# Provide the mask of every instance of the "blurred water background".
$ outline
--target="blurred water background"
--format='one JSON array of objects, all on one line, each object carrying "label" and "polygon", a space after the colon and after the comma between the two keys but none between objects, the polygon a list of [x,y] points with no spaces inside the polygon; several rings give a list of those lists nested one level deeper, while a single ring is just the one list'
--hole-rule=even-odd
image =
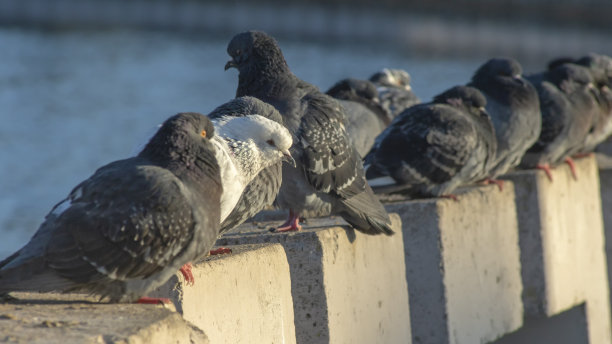
[{"label": "blurred water background", "polygon": [[[330,6],[297,2],[260,4],[222,3],[196,1],[144,0],[111,1],[93,0],[2,0],[0,6],[0,259],[17,249],[28,240],[53,205],[65,197],[73,187],[105,163],[131,156],[165,118],[182,111],[208,112],[234,96],[237,79],[236,70],[224,72],[223,67],[228,58],[225,49],[229,40],[235,33],[248,29],[262,29],[277,37],[289,64],[295,74],[325,90],[335,82],[346,77],[366,78],[383,67],[402,68],[411,73],[414,92],[424,101],[451,86],[466,83],[478,66],[492,56],[502,55],[518,57],[527,72],[541,70],[550,58],[560,56],[579,56],[591,51],[612,54],[609,24],[595,6],[610,6],[606,1],[509,1],[493,7],[487,1],[467,0],[456,2],[432,1],[427,6],[409,1],[400,5],[393,1],[383,1],[383,7],[362,0],[354,5],[339,1]],[[547,15],[539,16],[538,8]]]}]

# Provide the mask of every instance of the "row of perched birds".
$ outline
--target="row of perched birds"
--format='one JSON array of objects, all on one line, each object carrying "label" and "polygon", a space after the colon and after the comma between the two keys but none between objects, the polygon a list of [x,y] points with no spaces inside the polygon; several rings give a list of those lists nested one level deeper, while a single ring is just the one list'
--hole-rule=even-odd
[{"label": "row of perched birds", "polygon": [[[419,104],[410,90],[407,72],[385,69],[382,83],[379,72],[369,80],[345,79],[336,84],[327,92],[345,103],[358,103],[370,109],[361,113],[362,117],[379,118],[379,127],[370,124],[360,127],[352,124],[354,120],[349,112],[348,129],[353,138],[367,138],[360,150],[365,157],[366,175],[375,192],[398,193],[413,197],[453,196],[451,192],[459,186],[483,181],[497,183],[501,188],[503,184],[495,178],[515,168],[542,168],[552,182],[551,168],[563,162],[568,162],[575,179],[576,174],[572,157],[578,157],[591,152],[612,133],[612,57],[592,53],[578,59],[562,58],[551,61],[544,72],[523,76],[520,64],[512,58],[493,58],[478,68],[467,85],[455,86],[434,97],[430,103]],[[389,88],[403,96],[395,96],[389,107]],[[377,132],[371,132],[389,121],[389,117],[394,118],[387,127]],[[378,115],[380,111],[373,105],[382,105],[384,115]]]},{"label": "row of perched birds", "polygon": [[0,262],[0,295],[15,291],[86,291],[116,302],[159,302],[142,297],[180,271],[188,283],[193,283],[190,263],[207,255],[218,236],[239,225],[272,203],[289,211],[288,219],[276,232],[299,230],[301,214],[338,214],[357,230],[369,235],[393,234],[389,217],[365,177],[373,179],[380,191],[404,193],[413,196],[444,196],[460,185],[493,178],[520,164],[527,167],[554,165],[576,153],[587,152],[610,133],[608,86],[612,75],[608,57],[589,55],[583,59],[556,61],[547,72],[524,79],[517,61],[506,59],[492,59],[478,70],[469,85],[451,88],[424,105],[411,91],[409,74],[398,70],[384,70],[367,80],[348,79],[339,82],[326,93],[292,74],[275,39],[260,31],[248,31],[234,36],[226,49],[231,58],[225,67],[239,70],[236,98],[220,106],[206,116],[196,113],[181,113],[167,119],[137,156],[105,165],[71,191],[68,197],[52,209],[32,238],[22,249]]}]

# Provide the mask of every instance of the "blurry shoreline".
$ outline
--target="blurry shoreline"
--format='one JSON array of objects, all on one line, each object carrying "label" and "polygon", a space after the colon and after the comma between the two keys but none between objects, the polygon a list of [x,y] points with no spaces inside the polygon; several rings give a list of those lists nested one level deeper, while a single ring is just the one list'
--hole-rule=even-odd
[{"label": "blurry shoreline", "polygon": [[280,38],[393,47],[399,51],[417,56],[443,56],[470,57],[482,55],[510,55],[525,61],[545,60],[560,56],[577,56],[591,51],[612,55],[612,46],[609,33],[611,24],[603,14],[612,12],[612,3],[596,0],[591,0],[588,7],[578,1],[567,0],[560,3],[546,0],[523,2],[490,2],[479,0],[466,0],[455,2],[402,3],[386,0],[380,7],[360,0],[354,4],[339,0],[328,4],[291,2],[287,3],[224,3],[187,0],[106,0],[3,0],[0,4],[0,25],[68,29],[138,28],[190,32],[204,32],[215,35],[228,35],[248,29],[260,29]]}]

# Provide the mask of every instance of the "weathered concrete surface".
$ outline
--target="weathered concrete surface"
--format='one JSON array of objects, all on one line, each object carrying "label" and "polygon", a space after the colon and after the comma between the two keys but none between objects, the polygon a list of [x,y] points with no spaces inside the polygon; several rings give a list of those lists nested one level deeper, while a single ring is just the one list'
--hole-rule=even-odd
[{"label": "weathered concrete surface", "polygon": [[309,219],[302,232],[280,234],[267,232],[266,228],[280,223],[260,223],[260,228],[253,226],[243,226],[235,233],[231,233],[218,240],[221,245],[242,243],[277,242],[284,247],[290,265],[297,343],[411,343],[408,297],[403,256],[403,242],[398,216],[391,214],[393,225],[398,231],[394,236],[367,236],[347,227],[338,227],[345,222],[338,218]]},{"label": "weathered concrete surface", "polygon": [[86,296],[75,294],[67,295],[24,293],[13,293],[20,301],[0,305],[0,342],[5,343],[105,343],[153,344],[182,343],[209,343],[205,334],[199,329],[185,321],[179,314],[162,306],[133,304],[95,304]]},{"label": "weathered concrete surface", "polygon": [[179,273],[156,292],[155,296],[172,298],[184,318],[205,332],[212,343],[296,343],[289,267],[283,247],[277,244],[233,246],[231,254],[208,257],[205,261],[194,265],[192,270],[196,283],[192,286],[185,285]]},{"label": "weathered concrete surface", "polygon": [[406,201],[386,205],[388,211],[399,213],[403,224],[406,270],[410,295],[413,343],[486,343],[521,327],[523,315],[517,221],[514,203],[514,191],[511,183],[506,183],[502,193],[494,186],[464,189],[457,192],[458,201],[447,199],[437,199]]},{"label": "weathered concrete surface", "polygon": [[561,165],[553,171],[553,182],[549,181],[542,171],[523,171],[510,174],[506,177],[514,181],[517,197],[517,210],[519,219],[522,272],[524,287],[523,299],[526,317],[549,317],[585,302],[590,343],[610,343],[610,305],[605,252],[598,172],[595,160],[593,156],[576,160],[577,181],[573,179],[567,165]]}]

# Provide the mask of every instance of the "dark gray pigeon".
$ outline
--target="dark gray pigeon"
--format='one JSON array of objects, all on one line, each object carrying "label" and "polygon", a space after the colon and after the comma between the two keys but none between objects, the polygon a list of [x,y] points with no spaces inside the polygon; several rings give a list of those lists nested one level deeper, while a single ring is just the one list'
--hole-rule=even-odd
[{"label": "dark gray pigeon", "polygon": [[380,71],[373,74],[369,80],[377,86],[379,102],[389,114],[392,119],[399,115],[404,110],[412,106],[420,103],[419,99],[413,92],[410,84],[411,80],[409,73],[401,69],[391,69],[385,68]]},{"label": "dark gray pigeon", "polygon": [[537,140],[541,131],[542,121],[538,94],[533,85],[521,76],[522,68],[516,60],[508,58],[495,58],[489,60],[476,71],[469,86],[476,87],[485,95],[487,103],[486,109],[495,128],[497,143],[497,150],[489,177],[494,178],[505,173],[510,169],[518,166],[524,154]]},{"label": "dark gray pigeon", "polygon": [[597,107],[595,98],[593,80],[587,68],[571,63],[562,63],[545,72],[528,76],[527,78],[536,88],[539,94],[542,119],[542,130],[537,142],[528,150],[521,162],[521,167],[543,169],[547,174],[548,178],[552,180],[550,167],[565,161],[569,164],[575,177],[576,177],[571,155],[579,151],[583,144],[586,136],[592,128],[593,121],[596,115]]},{"label": "dark gray pigeon", "polygon": [[[272,205],[279,191],[282,180],[282,163],[278,162],[265,168],[250,181],[246,186],[234,208],[221,224],[220,235],[232,229],[241,224],[262,210],[267,206]],[[240,117],[257,114],[275,122],[283,124],[281,116],[274,107],[255,98],[251,97],[240,97],[220,106],[208,115],[211,119],[216,120],[228,116]]]},{"label": "dark gray pigeon", "polygon": [[[217,119],[216,127],[208,117],[195,113],[183,113],[172,117],[165,122],[137,157],[111,163],[99,169],[88,179],[77,186],[66,199],[54,207],[36,233],[26,246],[0,263],[0,293],[15,291],[86,291],[108,298],[112,302],[129,302],[137,299],[165,282],[180,269],[187,281],[193,283],[189,262],[204,256],[213,245],[219,233],[219,225],[224,213],[231,211],[242,192],[242,187],[263,168],[276,163],[286,155],[291,143],[290,135],[285,128],[258,115]],[[271,139],[284,143],[278,147]]]},{"label": "dark gray pigeon", "polygon": [[486,99],[475,87],[457,86],[439,95],[430,103],[413,106],[401,113],[379,137],[371,151],[366,158],[366,175],[375,192],[388,193],[399,193],[414,197],[436,197],[449,195],[456,187],[482,180],[488,176],[492,160],[495,156],[496,143],[493,125],[485,109]]},{"label": "dark gray pigeon", "polygon": [[211,120],[199,114],[187,113],[173,116],[164,123],[138,156],[114,162],[100,168],[89,178],[74,188],[68,197],[53,208],[31,240],[23,248],[0,263],[0,293],[15,291],[85,291],[108,297],[111,302],[133,301],[165,282],[183,266],[208,251],[216,239],[219,228],[220,200],[222,190],[219,167],[215,157],[215,149],[210,139],[216,135]]},{"label": "dark gray pigeon", "polygon": [[587,67],[593,78],[595,87],[594,91],[598,107],[591,130],[585,139],[583,146],[579,151],[581,153],[590,153],[601,143],[607,139],[612,133],[612,58],[608,56],[591,53],[575,61],[576,64]]},{"label": "dark gray pigeon", "polygon": [[343,107],[347,120],[346,127],[349,137],[353,142],[360,156],[365,156],[372,146],[376,137],[388,126],[392,119],[390,115],[380,104],[378,98],[378,92],[375,85],[371,81],[349,78],[337,82],[325,93],[336,98]]},{"label": "dark gray pigeon", "polygon": [[367,234],[392,234],[388,215],[366,182],[360,157],[349,139],[344,125],[346,120],[341,106],[331,97],[321,92],[314,86],[299,79],[290,71],[281,51],[274,39],[263,32],[251,31],[236,35],[229,44],[227,50],[231,58],[224,68],[236,67],[239,71],[239,81],[236,96],[251,95],[271,104],[283,115],[283,123],[293,135],[294,143],[291,151],[297,163],[297,168],[283,165],[283,182],[276,201],[280,207],[290,210],[290,216],[286,224],[276,230],[299,230],[299,214],[305,210],[323,213],[329,212],[341,215],[347,222],[357,229]]}]

